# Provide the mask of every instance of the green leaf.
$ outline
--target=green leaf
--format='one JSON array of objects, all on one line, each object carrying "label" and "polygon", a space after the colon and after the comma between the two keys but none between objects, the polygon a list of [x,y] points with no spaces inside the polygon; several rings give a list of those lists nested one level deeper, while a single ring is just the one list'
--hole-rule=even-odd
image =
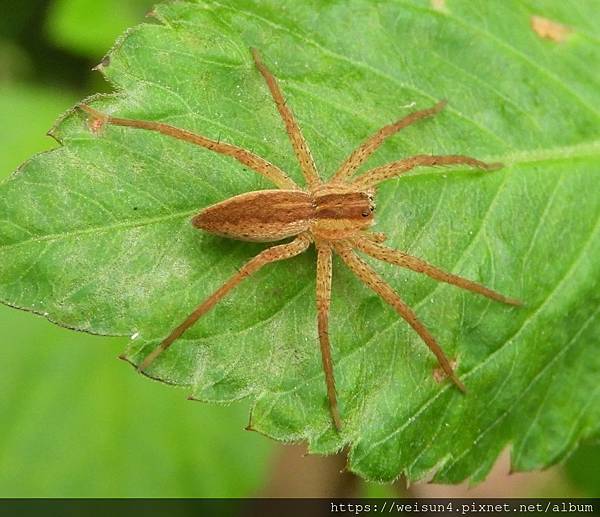
[{"label": "green leaf", "polygon": [[[225,407],[201,406],[185,400],[185,392],[179,389],[166,389],[158,383],[141,382],[116,358],[123,339],[88,336],[57,327],[42,319],[0,305],[1,348],[0,353],[0,388],[2,395],[0,406],[0,497],[239,497],[253,495],[263,483],[268,465],[269,443],[242,430],[246,422],[247,404]],[[11,129],[3,137],[3,151],[0,155],[0,174],[4,175],[27,155],[52,142],[43,135],[58,112],[77,98],[51,89],[19,84],[4,88],[0,97],[0,119]]]},{"label": "green leaf", "polygon": [[[335,260],[331,325],[333,358],[344,429],[339,435],[331,428],[316,334],[313,250],[292,260],[270,266],[240,286],[152,365],[150,375],[172,384],[187,386],[197,400],[221,402],[249,398],[253,401],[251,428],[280,440],[308,440],[310,451],[327,454],[348,445],[350,469],[371,480],[392,480],[402,473],[412,480],[434,475],[439,483],[483,479],[501,450],[510,445],[514,470],[532,470],[560,461],[599,427],[600,247],[600,124],[598,76],[600,57],[593,19],[594,3],[537,1],[476,2],[449,0],[441,11],[419,0],[325,2],[221,1],[163,3],[153,11],[158,22],[132,29],[105,61],[104,73],[119,93],[92,101],[97,109],[124,117],[159,120],[247,148],[277,164],[300,182],[298,166],[264,82],[252,64],[249,47],[257,47],[279,80],[325,178],[369,133],[413,110],[449,98],[445,112],[394,137],[368,163],[376,166],[414,153],[460,153],[507,164],[497,173],[425,170],[380,186],[376,230],[387,232],[390,245],[527,302],[526,308],[514,309],[390,266],[374,265],[417,312],[458,367],[469,394],[433,380],[434,359],[420,339],[378,298]],[[92,135],[81,112],[72,111],[53,132],[64,146],[30,161],[0,189],[0,297],[7,303],[42,314],[66,326],[100,334],[134,336],[126,354],[135,364],[197,305],[264,246],[223,239],[193,230],[188,220],[202,208],[242,192],[271,187],[266,181],[227,158],[157,134],[112,126]],[[529,27],[532,13],[571,26],[572,32],[563,44],[543,39]]]}]

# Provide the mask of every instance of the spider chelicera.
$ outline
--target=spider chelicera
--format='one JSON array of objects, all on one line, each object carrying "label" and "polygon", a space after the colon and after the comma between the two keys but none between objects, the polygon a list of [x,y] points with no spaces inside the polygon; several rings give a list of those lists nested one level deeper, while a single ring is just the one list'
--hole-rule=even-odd
[{"label": "spider chelicera", "polygon": [[210,233],[234,239],[263,242],[272,242],[294,237],[292,241],[267,248],[249,261],[203,302],[138,365],[139,372],[145,370],[191,326],[242,281],[269,263],[288,259],[303,253],[313,243],[317,249],[316,288],[318,333],[331,417],[335,428],[341,429],[341,419],[338,411],[328,329],[332,273],[332,254],[337,253],[354,274],[393,308],[419,335],[436,357],[443,371],[462,392],[466,389],[455,374],[446,356],[434,338],[412,310],[381,277],[378,273],[356,254],[356,250],[377,259],[427,275],[436,280],[448,283],[510,305],[521,305],[518,300],[504,296],[482,285],[439,269],[415,257],[383,245],[386,235],[368,231],[374,221],[375,201],[375,186],[420,166],[465,165],[485,170],[494,170],[502,166],[497,163],[489,164],[468,156],[458,155],[417,155],[374,168],[356,176],[356,171],[380,146],[385,140],[410,124],[438,113],[446,105],[443,101],[428,109],[414,112],[395,122],[382,128],[362,143],[341,165],[329,181],[325,182],[320,178],[308,146],[275,78],[262,61],[257,51],[251,50],[257,68],[264,78],[283,121],[307,185],[303,189],[277,166],[247,150],[162,123],[113,117],[84,104],[78,106],[90,116],[90,128],[96,132],[106,124],[155,131],[231,157],[270,180],[278,189],[257,191],[238,195],[204,209],[191,221],[194,226]]}]

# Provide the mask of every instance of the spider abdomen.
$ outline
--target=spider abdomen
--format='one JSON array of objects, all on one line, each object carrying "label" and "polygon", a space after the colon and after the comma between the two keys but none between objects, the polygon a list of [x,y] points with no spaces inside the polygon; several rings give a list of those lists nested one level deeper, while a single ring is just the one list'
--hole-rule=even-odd
[{"label": "spider abdomen", "polygon": [[265,190],[245,193],[228,199],[206,208],[193,218],[192,223],[195,227],[211,233],[239,240],[265,242],[281,240],[298,234],[307,230],[315,215],[315,209],[309,193],[298,190]]}]

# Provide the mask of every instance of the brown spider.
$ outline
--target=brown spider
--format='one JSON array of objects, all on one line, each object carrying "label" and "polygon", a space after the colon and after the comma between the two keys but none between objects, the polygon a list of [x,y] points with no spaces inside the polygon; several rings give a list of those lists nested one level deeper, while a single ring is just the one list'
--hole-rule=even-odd
[{"label": "brown spider", "polygon": [[470,157],[458,155],[435,156],[418,155],[377,167],[353,178],[353,174],[387,138],[416,121],[436,114],[446,105],[443,101],[428,109],[414,112],[392,124],[385,126],[364,142],[348,157],[328,182],[323,182],[319,176],[310,151],[299,127],[286,103],[276,80],[264,64],[256,50],[251,49],[255,64],[265,80],[284,123],[307,184],[306,190],[300,187],[278,167],[247,150],[161,123],[112,117],[83,104],[78,106],[90,115],[91,128],[96,131],[105,124],[152,130],[234,158],[271,181],[279,189],[250,192],[236,196],[206,208],[193,218],[192,225],[211,233],[239,240],[269,242],[296,237],[290,242],[267,248],[245,264],[241,269],[205,300],[146,357],[137,368],[142,372],[191,326],[242,281],[269,263],[291,258],[305,252],[312,242],[317,248],[316,294],[318,317],[318,333],[331,417],[336,429],[341,429],[341,420],[338,412],[328,329],[332,272],[332,255],[334,250],[345,263],[363,282],[380,296],[416,331],[436,357],[445,373],[463,393],[466,389],[455,374],[443,351],[412,310],[376,272],[356,254],[355,249],[377,259],[425,274],[439,281],[446,282],[510,305],[521,305],[518,300],[506,297],[482,285],[441,270],[417,258],[382,245],[386,235],[367,231],[374,221],[375,205],[373,199],[376,185],[420,166],[466,165],[486,170],[498,169],[502,164],[488,164]]}]

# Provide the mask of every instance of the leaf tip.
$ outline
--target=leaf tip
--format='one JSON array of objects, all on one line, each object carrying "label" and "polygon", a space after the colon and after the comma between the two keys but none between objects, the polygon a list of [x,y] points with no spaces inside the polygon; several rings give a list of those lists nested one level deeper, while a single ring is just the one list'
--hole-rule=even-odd
[{"label": "leaf tip", "polygon": [[60,142],[58,135],[57,128],[57,126],[55,125],[49,129],[46,133],[46,136],[48,136],[54,139],[59,142]]},{"label": "leaf tip", "polygon": [[97,71],[101,72],[110,66],[111,60],[111,59],[110,55],[105,55],[102,59],[96,66],[92,67],[91,71]]}]

